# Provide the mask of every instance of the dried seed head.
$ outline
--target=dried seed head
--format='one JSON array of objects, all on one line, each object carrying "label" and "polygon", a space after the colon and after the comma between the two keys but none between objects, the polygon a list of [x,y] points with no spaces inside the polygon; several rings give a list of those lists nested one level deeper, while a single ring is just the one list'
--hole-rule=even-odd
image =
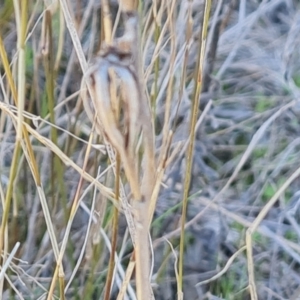
[{"label": "dried seed head", "polygon": [[[89,72],[95,107],[98,119],[108,140],[119,153],[124,164],[124,169],[130,183],[133,195],[135,199],[140,199],[139,182],[137,163],[135,156],[136,147],[141,128],[139,120],[140,104],[140,94],[138,82],[135,74],[131,66],[130,55],[119,50],[114,47],[109,47],[96,61],[95,65],[91,67]],[[123,111],[122,116],[119,116],[119,111]]]}]

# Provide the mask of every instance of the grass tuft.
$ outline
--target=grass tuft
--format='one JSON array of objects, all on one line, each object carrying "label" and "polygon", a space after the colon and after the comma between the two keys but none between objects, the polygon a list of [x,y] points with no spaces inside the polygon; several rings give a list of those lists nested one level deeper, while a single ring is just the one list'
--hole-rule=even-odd
[{"label": "grass tuft", "polygon": [[0,3],[0,254],[0,299],[163,299],[297,299],[299,293],[300,235],[299,224],[299,87],[299,2],[281,0],[259,1],[185,1],[89,0],[60,1],[6,0]]}]

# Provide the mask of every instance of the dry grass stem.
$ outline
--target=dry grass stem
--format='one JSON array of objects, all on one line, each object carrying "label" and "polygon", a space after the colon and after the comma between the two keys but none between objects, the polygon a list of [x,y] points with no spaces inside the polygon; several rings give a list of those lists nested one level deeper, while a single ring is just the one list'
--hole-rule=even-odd
[{"label": "dry grass stem", "polygon": [[299,293],[300,235],[300,194],[299,190],[300,130],[300,66],[299,62],[300,2],[280,0],[256,1],[238,1],[184,0],[180,1],[94,0],[44,0],[0,1],[0,253],[0,299],[101,299],[105,300],[178,299],[296,299]]}]

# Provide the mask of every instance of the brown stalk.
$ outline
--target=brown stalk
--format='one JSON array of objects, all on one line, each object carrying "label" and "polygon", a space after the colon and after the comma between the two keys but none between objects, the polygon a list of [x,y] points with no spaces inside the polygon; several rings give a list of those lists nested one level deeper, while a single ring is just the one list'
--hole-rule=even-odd
[{"label": "brown stalk", "polygon": [[[128,0],[121,4],[125,18],[125,35],[116,41],[115,46],[102,47],[101,56],[96,60],[96,64],[90,69],[90,84],[95,104],[98,122],[107,139],[117,152],[123,165],[125,174],[130,185],[133,201],[132,205],[134,210],[136,227],[135,248],[137,299],[154,299],[149,278],[150,273],[149,228],[149,205],[155,182],[155,175],[154,141],[150,110],[142,91],[141,73],[139,66],[139,51],[137,47],[138,35],[138,18],[136,12],[132,10],[134,4]],[[122,106],[123,118],[122,123],[115,112],[120,110],[119,106]],[[137,149],[141,131],[142,137],[141,151]],[[137,158],[137,151],[142,153],[141,166]],[[115,93],[120,90],[119,96]],[[106,290],[106,295],[110,294]]]}]

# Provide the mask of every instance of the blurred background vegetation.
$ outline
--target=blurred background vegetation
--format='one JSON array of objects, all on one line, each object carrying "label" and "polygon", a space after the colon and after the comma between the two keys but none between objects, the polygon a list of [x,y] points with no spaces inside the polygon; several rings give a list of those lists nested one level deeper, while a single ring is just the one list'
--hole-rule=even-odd
[{"label": "blurred background vegetation", "polygon": [[[299,189],[300,123],[300,3],[296,0],[214,0],[211,7],[197,119],[191,179],[188,189],[186,229],[183,265],[183,299],[251,299],[249,288],[249,271],[254,275],[258,299],[300,299],[300,245],[300,194]],[[133,247],[123,209],[117,205],[118,223],[114,223],[117,204],[112,195],[116,185],[115,166],[109,159],[104,136],[96,133],[84,107],[86,89],[83,85],[83,72],[69,30],[69,23],[58,0],[2,0],[0,4],[0,174],[1,217],[0,247],[2,251],[0,283],[2,299],[136,299],[135,276],[131,277],[125,293],[120,295],[122,283],[131,265]],[[143,80],[154,126],[156,157],[164,151],[165,124],[172,132],[165,169],[150,231],[153,266],[151,284],[156,299],[179,299],[177,269],[179,250],[187,150],[191,131],[190,122],[193,114],[192,103],[199,67],[199,50],[203,41],[201,36],[205,0],[136,1],[139,18],[140,44]],[[67,5],[86,60],[92,66],[103,43],[103,0],[63,0]],[[109,5],[115,38],[124,35],[124,23],[118,1],[111,0]],[[113,233],[117,232],[115,269],[112,276],[108,270]],[[249,249],[243,252],[248,228],[253,228],[250,260]],[[56,267],[59,250],[66,246],[62,259],[63,275]],[[130,199],[130,189],[124,174],[119,170],[125,194]],[[108,295],[104,292],[109,280],[113,281]],[[78,205],[74,220],[72,206],[75,200]],[[253,258],[253,269],[249,266]]]}]

